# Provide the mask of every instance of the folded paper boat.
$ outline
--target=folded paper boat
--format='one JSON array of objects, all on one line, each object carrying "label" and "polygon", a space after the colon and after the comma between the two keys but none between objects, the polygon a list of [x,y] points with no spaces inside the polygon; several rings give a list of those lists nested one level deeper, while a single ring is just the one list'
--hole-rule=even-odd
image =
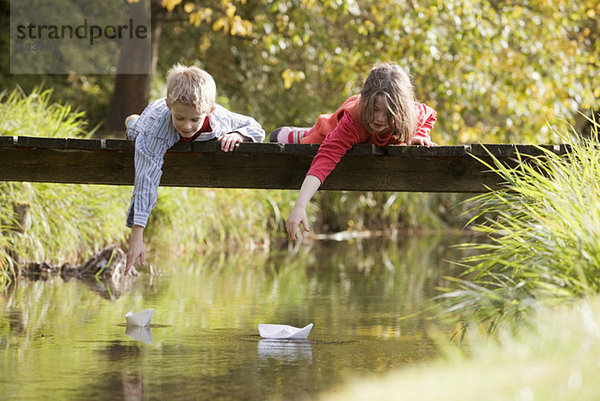
[{"label": "folded paper boat", "polygon": [[135,313],[129,312],[125,315],[126,319],[127,325],[143,327],[149,326],[152,318],[153,313],[153,309],[149,309],[139,312]]},{"label": "folded paper boat", "polygon": [[287,325],[269,324],[259,324],[258,327],[259,333],[261,337],[269,339],[306,339],[310,333],[314,323],[311,323],[306,326],[302,328],[298,328],[291,326]]}]

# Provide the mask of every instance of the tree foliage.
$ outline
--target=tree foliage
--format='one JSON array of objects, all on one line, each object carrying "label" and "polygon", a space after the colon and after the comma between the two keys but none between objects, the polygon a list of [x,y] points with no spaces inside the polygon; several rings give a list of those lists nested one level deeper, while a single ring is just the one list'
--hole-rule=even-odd
[{"label": "tree foliage", "polygon": [[413,77],[418,98],[436,108],[439,118],[435,134],[440,142],[451,143],[484,140],[493,142],[547,140],[552,139],[545,123],[555,117],[574,118],[578,112],[599,107],[600,82],[596,71],[600,65],[600,5],[595,1],[568,2],[544,0],[519,2],[515,1],[433,0],[426,1],[368,0],[278,0],[230,0],[206,1],[162,0],[169,13],[185,17],[165,33],[162,55],[163,67],[177,59],[197,62],[215,76],[218,86],[231,100],[233,106],[257,117],[269,129],[286,124],[311,125],[319,113],[333,111],[345,97],[358,91],[372,64],[378,61],[395,61],[407,68]]},{"label": "tree foliage", "polygon": [[[394,61],[408,69],[413,78],[418,99],[438,110],[438,122],[433,135],[438,143],[501,142],[514,141],[533,142],[554,141],[545,124],[557,117],[575,122],[579,111],[587,113],[600,107],[600,4],[595,0],[568,2],[553,0],[411,0],[407,1],[391,0],[151,0],[154,23],[163,27],[158,50],[157,83],[174,62],[194,63],[206,69],[215,77],[220,93],[234,110],[252,115],[269,131],[280,125],[312,125],[319,114],[333,111],[346,97],[357,92],[370,68],[377,61]],[[42,77],[9,75],[6,54],[0,72],[0,83],[5,87],[21,84],[27,90],[43,81],[54,90],[55,95],[86,109],[93,126],[107,114],[111,76],[75,75]],[[0,0],[5,29],[4,40],[8,35],[8,0]],[[126,0],[132,4],[141,0]]]}]

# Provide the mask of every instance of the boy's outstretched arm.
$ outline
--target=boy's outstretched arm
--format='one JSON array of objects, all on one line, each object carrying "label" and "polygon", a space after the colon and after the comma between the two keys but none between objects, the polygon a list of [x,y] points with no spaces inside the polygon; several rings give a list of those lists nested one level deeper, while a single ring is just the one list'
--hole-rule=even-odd
[{"label": "boy's outstretched arm", "polygon": [[126,275],[133,265],[139,260],[143,266],[145,262],[145,249],[143,241],[143,232],[149,216],[157,201],[158,189],[162,172],[163,157],[167,149],[176,141],[153,136],[149,138],[146,133],[151,129],[147,129],[138,133],[135,143],[135,181],[126,225],[131,228],[125,273]]},{"label": "boy's outstretched arm", "polygon": [[130,237],[129,244],[129,248],[127,252],[127,261],[125,270],[124,275],[127,275],[130,269],[135,263],[139,259],[141,264],[144,265],[145,263],[145,249],[143,241],[143,235],[144,227],[137,225],[133,225]]}]

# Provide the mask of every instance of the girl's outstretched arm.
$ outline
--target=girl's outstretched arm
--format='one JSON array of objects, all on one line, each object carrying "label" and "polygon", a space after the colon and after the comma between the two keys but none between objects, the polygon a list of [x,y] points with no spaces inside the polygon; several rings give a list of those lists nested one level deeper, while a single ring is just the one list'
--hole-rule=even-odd
[{"label": "girl's outstretched arm", "polygon": [[310,231],[306,213],[306,208],[310,200],[321,185],[321,181],[314,175],[307,175],[303,182],[296,200],[295,205],[286,222],[286,230],[293,242],[297,240],[296,232],[299,225],[301,223],[305,232]]}]

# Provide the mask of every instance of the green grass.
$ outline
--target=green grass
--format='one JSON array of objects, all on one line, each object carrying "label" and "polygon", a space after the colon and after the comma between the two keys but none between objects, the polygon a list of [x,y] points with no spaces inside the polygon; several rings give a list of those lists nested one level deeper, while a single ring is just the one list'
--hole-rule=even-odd
[{"label": "green grass", "polygon": [[164,247],[186,254],[203,253],[218,250],[269,248],[275,239],[284,235],[283,226],[284,216],[292,209],[295,191],[274,191],[239,189],[159,188],[158,202],[150,217],[144,234],[152,248],[157,249]]},{"label": "green grass", "polygon": [[4,91],[0,94],[0,113],[3,117],[0,123],[0,136],[33,136],[56,137],[88,137],[93,133],[87,130],[87,122],[85,118],[85,112],[75,110],[68,104],[53,103],[51,99],[52,90],[36,88],[28,95],[18,88],[10,92]]},{"label": "green grass", "polygon": [[[89,256],[111,242],[121,243],[125,238],[124,222],[126,210],[122,206],[128,202],[129,192],[126,188],[116,188],[103,186],[18,183],[4,182],[0,184],[0,203],[7,205],[21,204],[29,206],[29,225],[23,229],[18,226],[8,230],[4,236],[10,242],[12,251],[22,262],[35,261],[47,261],[59,264],[78,261],[84,256]],[[10,212],[10,206],[4,209]]]},{"label": "green grass", "polygon": [[456,280],[457,288],[449,289],[440,297],[448,308],[446,314],[462,313],[465,322],[485,323],[490,332],[503,320],[515,327],[526,321],[533,305],[565,303],[600,292],[600,152],[597,124],[595,132],[590,139],[582,139],[573,131],[561,135],[572,150],[568,154],[560,156],[548,151],[511,170],[497,161],[489,166],[507,182],[506,189],[483,194],[472,200],[476,205],[474,229],[489,238],[482,244],[463,244],[460,246],[474,250],[476,254],[464,260],[465,274],[462,279]]},{"label": "green grass", "polygon": [[[127,188],[81,185],[69,185],[10,182],[0,182],[0,286],[5,285],[15,276],[18,266],[30,262],[48,262],[61,265],[68,262],[76,263],[96,252],[108,243],[122,243],[126,239],[123,224],[130,192]],[[0,112],[3,116],[0,126],[0,135],[67,137],[87,137],[91,134],[86,129],[85,113],[73,110],[70,106],[51,103],[51,90],[35,90],[27,96],[19,88],[11,92],[0,93]],[[19,211],[25,211],[19,218]]]},{"label": "green grass", "polygon": [[321,231],[330,232],[336,232],[350,230],[375,230],[388,231],[397,229],[412,230],[443,231],[453,228],[462,228],[468,219],[463,216],[468,208],[464,202],[468,195],[464,194],[429,193],[383,192],[319,191],[315,197],[315,202],[318,206],[319,213],[314,222]]}]

